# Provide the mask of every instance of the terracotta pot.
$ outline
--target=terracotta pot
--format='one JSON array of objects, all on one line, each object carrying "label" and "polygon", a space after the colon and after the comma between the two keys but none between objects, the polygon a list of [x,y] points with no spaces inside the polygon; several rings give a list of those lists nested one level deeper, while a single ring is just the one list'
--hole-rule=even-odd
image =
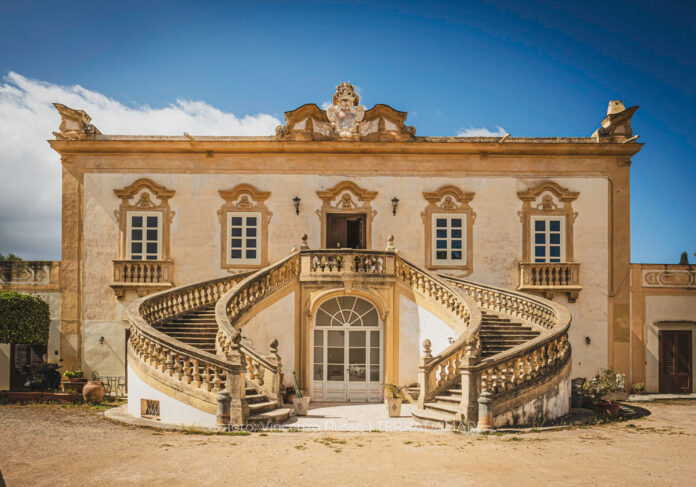
[{"label": "terracotta pot", "polygon": [[605,415],[612,417],[618,417],[620,410],[620,404],[616,402],[604,401],[600,401],[596,404],[602,411]]},{"label": "terracotta pot", "polygon": [[387,409],[389,417],[398,417],[401,415],[402,399],[392,398],[386,398]]},{"label": "terracotta pot", "polygon": [[83,399],[87,402],[98,404],[103,400],[105,393],[105,389],[103,383],[100,381],[88,381],[84,387],[82,391]]},{"label": "terracotta pot", "polygon": [[84,381],[84,378],[82,377],[66,377],[66,379],[70,382],[74,382],[72,383]]},{"label": "terracotta pot", "polygon": [[306,416],[308,413],[308,406],[310,401],[310,397],[306,397],[298,398],[296,397],[292,399],[294,410],[295,408],[296,415],[301,416]]}]

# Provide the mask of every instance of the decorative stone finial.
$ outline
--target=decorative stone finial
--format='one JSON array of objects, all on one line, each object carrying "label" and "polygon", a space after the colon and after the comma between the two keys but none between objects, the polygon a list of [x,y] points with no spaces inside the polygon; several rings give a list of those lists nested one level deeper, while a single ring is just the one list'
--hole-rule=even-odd
[{"label": "decorative stone finial", "polygon": [[394,240],[394,235],[392,234],[388,236],[387,242],[386,251],[395,251]]},{"label": "decorative stone finial", "polygon": [[277,339],[273,339],[270,344],[270,348],[271,354],[276,355],[278,354],[278,344],[279,344]]},{"label": "decorative stone finial", "polygon": [[60,132],[53,132],[53,135],[59,140],[83,140],[102,133],[91,123],[91,118],[87,113],[82,110],[75,110],[58,103],[54,103],[54,105],[59,112],[62,119],[59,128]]},{"label": "decorative stone finial", "polygon": [[330,122],[334,132],[342,137],[351,137],[357,134],[358,125],[364,119],[365,113],[365,108],[359,104],[359,97],[351,83],[343,82],[336,88],[336,92],[333,96],[333,105],[328,108],[326,112],[327,117]]},{"label": "decorative stone finial", "polygon": [[432,346],[431,342],[429,339],[425,339],[423,343],[424,351],[424,357],[427,358],[432,358],[431,346]]},{"label": "decorative stone finial", "polygon": [[237,346],[241,343],[242,339],[241,333],[237,330],[235,330],[231,335],[231,339],[233,343]]},{"label": "decorative stone finial", "polygon": [[301,240],[300,250],[307,250],[309,249],[308,240],[308,236],[307,234],[303,234]]},{"label": "decorative stone finial", "polygon": [[607,116],[602,120],[601,125],[591,136],[599,142],[622,142],[633,137],[633,131],[631,125],[631,118],[640,106],[633,106],[626,109],[621,100],[611,100],[608,105]]}]

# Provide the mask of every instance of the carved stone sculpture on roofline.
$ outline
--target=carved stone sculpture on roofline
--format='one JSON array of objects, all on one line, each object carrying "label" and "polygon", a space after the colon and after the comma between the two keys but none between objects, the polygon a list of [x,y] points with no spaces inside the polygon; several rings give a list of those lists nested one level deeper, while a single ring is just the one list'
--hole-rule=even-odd
[{"label": "carved stone sculpture on roofline", "polygon": [[638,136],[633,136],[633,131],[631,125],[631,118],[640,106],[633,106],[626,109],[621,100],[611,100],[608,105],[607,116],[602,120],[601,125],[591,136],[599,142],[631,142],[636,140]]},{"label": "carved stone sculpture on roofline", "polygon": [[82,140],[102,134],[95,126],[91,124],[91,118],[87,113],[82,110],[75,110],[58,103],[53,103],[60,114],[62,119],[59,128],[60,132],[53,132],[53,135],[59,140]]},{"label": "carved stone sculpture on roofline", "polygon": [[278,139],[286,141],[333,140],[354,141],[396,141],[413,140],[415,136],[415,127],[404,125],[408,113],[398,111],[387,105],[379,104],[368,110],[358,103],[360,99],[353,85],[344,81],[336,89],[333,99],[333,105],[322,111],[316,104],[307,104],[285,113],[286,124],[276,128],[276,135]]}]

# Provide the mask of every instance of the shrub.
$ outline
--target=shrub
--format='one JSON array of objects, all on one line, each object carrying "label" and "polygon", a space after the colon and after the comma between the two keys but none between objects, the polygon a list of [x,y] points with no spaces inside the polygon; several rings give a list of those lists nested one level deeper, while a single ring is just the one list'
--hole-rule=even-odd
[{"label": "shrub", "polygon": [[615,370],[611,368],[600,369],[594,377],[590,381],[586,381],[583,386],[583,389],[587,395],[591,397],[595,403],[603,399],[603,397],[611,393],[621,392],[625,392],[625,374],[616,372]]},{"label": "shrub", "polygon": [[50,317],[48,304],[39,297],[15,292],[0,292],[0,343],[46,345],[48,341]]}]

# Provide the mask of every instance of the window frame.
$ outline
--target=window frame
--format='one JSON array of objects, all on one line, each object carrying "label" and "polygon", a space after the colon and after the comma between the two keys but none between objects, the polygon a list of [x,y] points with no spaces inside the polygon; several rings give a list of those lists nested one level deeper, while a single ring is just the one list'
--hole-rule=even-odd
[{"label": "window frame", "polygon": [[[161,211],[129,210],[126,213],[126,260],[140,260],[145,261],[162,260],[163,226],[163,216]],[[147,259],[148,253],[144,247],[141,253],[143,258],[137,259],[133,259],[132,245],[133,241],[132,236],[132,218],[136,216],[142,216],[146,222],[147,217],[154,216],[158,218],[157,229],[157,252],[156,259]],[[144,246],[150,241],[144,238],[140,240]],[[143,232],[147,232],[148,228],[145,223],[142,228]],[[143,238],[147,235],[144,233]]]},{"label": "window frame", "polygon": [[[259,211],[234,211],[228,210],[225,217],[227,221],[226,230],[226,258],[227,264],[231,266],[241,265],[260,266],[262,260],[263,232],[262,223],[263,213]],[[256,257],[252,259],[245,257],[246,251],[251,249],[246,247],[247,240],[246,229],[251,227],[246,225],[246,219],[241,226],[244,234],[239,237],[242,241],[241,249],[243,258],[234,258],[230,255],[233,249],[231,243],[233,237],[232,232],[233,227],[232,219],[236,217],[247,218],[256,216],[257,220],[255,227],[258,234],[254,238],[256,241]]]},{"label": "window frame", "polygon": [[[474,259],[473,247],[474,243],[473,226],[476,218],[476,214],[470,204],[476,194],[472,192],[465,192],[454,186],[446,185],[433,192],[424,192],[423,196],[429,203],[421,214],[424,223],[425,259],[425,268],[435,270],[449,270],[460,271],[465,276],[473,273]],[[449,258],[445,261],[436,259],[436,225],[434,215],[441,215],[450,218],[462,218],[462,259],[458,260]]]},{"label": "window frame", "polygon": [[[565,217],[562,215],[537,215],[530,215],[530,246],[531,244],[530,254],[531,262],[536,263],[559,263],[566,262],[566,250]],[[536,248],[542,244],[536,243],[536,233],[537,235],[536,224],[537,221],[543,221],[547,224],[544,231],[545,239],[544,247],[545,251],[544,260],[540,262],[536,254]],[[560,242],[557,244],[552,244],[549,238],[551,234],[550,225],[550,221],[558,221],[560,228],[558,232],[553,233],[560,233]],[[556,245],[560,248],[559,257],[554,257],[550,255],[550,245]],[[553,261],[550,259],[559,259]]]},{"label": "window frame", "polygon": [[[443,266],[452,266],[459,267],[468,265],[466,252],[468,235],[467,234],[467,225],[468,215],[465,213],[439,213],[433,212],[430,214],[431,222],[431,261],[434,265]],[[451,253],[457,249],[451,248],[451,243],[456,238],[449,236],[444,237],[448,246],[444,249],[448,254],[447,259],[441,259],[437,258],[437,252],[443,250],[437,247],[437,240],[444,240],[438,237],[436,232],[440,229],[437,225],[437,219],[446,219],[447,223],[446,228],[449,233],[455,228],[451,225],[451,220],[458,219],[462,220],[460,228],[462,234],[459,239],[463,245],[458,249],[462,255],[462,259],[455,259],[451,258]]]},{"label": "window frame", "polygon": [[[220,239],[221,268],[231,272],[236,272],[242,269],[254,269],[268,266],[268,250],[269,224],[273,213],[265,206],[265,201],[270,197],[271,193],[262,191],[250,184],[240,184],[229,190],[220,190],[219,194],[225,201],[218,211],[219,222],[221,226]],[[231,259],[231,219],[235,214],[244,216],[253,214],[259,218],[257,225],[257,257],[253,259]]]},{"label": "window frame", "polygon": [[569,262],[574,262],[574,248],[573,229],[578,213],[573,210],[572,202],[579,197],[580,193],[569,190],[552,181],[544,181],[539,184],[524,191],[518,192],[518,197],[523,201],[522,210],[518,213],[522,223],[522,262],[527,263],[546,264],[558,264],[549,262],[536,263],[534,248],[534,221],[539,218],[557,218],[561,220],[561,256],[560,263]]}]

